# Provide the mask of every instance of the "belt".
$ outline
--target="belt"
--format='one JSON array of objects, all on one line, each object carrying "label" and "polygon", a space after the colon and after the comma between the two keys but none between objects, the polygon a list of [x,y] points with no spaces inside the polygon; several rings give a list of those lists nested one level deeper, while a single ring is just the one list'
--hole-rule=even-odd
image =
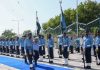
[{"label": "belt", "polygon": [[87,47],[90,47],[92,45],[87,45]]}]

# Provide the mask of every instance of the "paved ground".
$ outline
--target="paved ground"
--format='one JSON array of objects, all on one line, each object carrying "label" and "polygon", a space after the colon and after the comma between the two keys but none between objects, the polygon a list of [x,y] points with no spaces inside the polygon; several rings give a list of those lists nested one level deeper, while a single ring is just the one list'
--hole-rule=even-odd
[{"label": "paved ground", "polygon": [[[69,59],[69,65],[67,66],[63,66],[64,61],[62,57],[62,59],[60,58],[58,58],[58,51],[59,50],[55,49],[54,56],[55,56],[54,60],[54,64],[51,65],[54,65],[66,67],[70,67],[75,69],[73,70],[84,70],[83,67],[82,59],[82,55],[79,53],[75,53],[74,51],[74,54],[70,54],[69,57],[70,61]],[[100,66],[97,66],[95,61],[95,57],[93,55],[92,57],[92,70],[100,70]],[[10,68],[7,66],[0,64],[0,70],[2,67],[2,70],[15,70],[17,69],[11,68]],[[48,61],[50,61],[46,58],[43,60],[44,61],[39,63],[44,63],[49,64]]]}]

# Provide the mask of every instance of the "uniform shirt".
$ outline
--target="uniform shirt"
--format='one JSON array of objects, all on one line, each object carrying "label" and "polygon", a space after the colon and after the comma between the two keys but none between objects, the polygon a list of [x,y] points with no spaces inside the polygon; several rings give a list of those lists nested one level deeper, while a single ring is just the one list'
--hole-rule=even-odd
[{"label": "uniform shirt", "polygon": [[6,46],[6,45],[5,41],[2,41],[2,46]]},{"label": "uniform shirt", "polygon": [[67,35],[66,37],[63,37],[63,47],[69,47],[70,45],[70,39]]},{"label": "uniform shirt", "polygon": [[78,38],[77,37],[76,42],[77,47],[80,47],[80,38]]},{"label": "uniform shirt", "polygon": [[93,43],[93,39],[91,35],[87,36],[84,36],[83,41],[83,46],[84,48],[91,47],[92,47]]},{"label": "uniform shirt", "polygon": [[97,48],[99,46],[100,48],[100,36],[97,36],[95,40],[95,44]]},{"label": "uniform shirt", "polygon": [[0,41],[0,46],[2,46],[2,41]]},{"label": "uniform shirt", "polygon": [[15,41],[15,46],[20,46],[20,40],[19,39]]},{"label": "uniform shirt", "polygon": [[95,42],[96,38],[93,38],[93,45],[95,45]]},{"label": "uniform shirt", "polygon": [[33,43],[33,50],[39,51],[39,42],[37,43]]},{"label": "uniform shirt", "polygon": [[9,41],[9,45],[12,46],[13,45],[13,41]]},{"label": "uniform shirt", "polygon": [[52,36],[49,40],[48,38],[47,44],[48,42],[48,47],[54,47],[54,40]]},{"label": "uniform shirt", "polygon": [[20,40],[20,46],[23,47],[24,47],[24,41],[25,41],[22,37]]},{"label": "uniform shirt", "polygon": [[25,49],[32,50],[33,50],[33,41],[27,38],[26,40],[25,38],[24,45]]},{"label": "uniform shirt", "polygon": [[6,46],[10,47],[9,46],[9,41],[6,41]]},{"label": "uniform shirt", "polygon": [[62,45],[63,43],[63,38],[62,37],[58,37],[58,45]]}]

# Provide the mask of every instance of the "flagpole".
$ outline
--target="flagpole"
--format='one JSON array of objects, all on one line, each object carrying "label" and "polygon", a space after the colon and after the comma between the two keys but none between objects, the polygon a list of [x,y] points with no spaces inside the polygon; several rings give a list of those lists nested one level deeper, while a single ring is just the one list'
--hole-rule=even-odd
[{"label": "flagpole", "polygon": [[76,7],[77,5],[76,10],[76,20],[77,32],[77,38],[79,33],[78,30],[79,32],[78,28],[79,30],[78,26],[79,28],[78,23],[78,0],[76,0]]},{"label": "flagpole", "polygon": [[[62,5],[62,0],[59,0],[60,7],[61,11],[62,9],[61,3]],[[63,33],[62,29],[61,28],[61,33]],[[60,25],[61,27],[61,22]],[[61,15],[60,14],[60,16],[61,16]]]}]

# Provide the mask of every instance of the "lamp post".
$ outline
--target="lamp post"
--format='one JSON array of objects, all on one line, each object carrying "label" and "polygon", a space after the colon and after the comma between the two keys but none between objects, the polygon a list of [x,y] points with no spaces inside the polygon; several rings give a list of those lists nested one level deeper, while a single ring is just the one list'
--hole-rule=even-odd
[{"label": "lamp post", "polygon": [[76,21],[77,33],[77,38],[78,36],[78,32],[79,34],[78,29],[79,29],[78,26],[79,28],[78,23],[78,0],[76,0]]}]

